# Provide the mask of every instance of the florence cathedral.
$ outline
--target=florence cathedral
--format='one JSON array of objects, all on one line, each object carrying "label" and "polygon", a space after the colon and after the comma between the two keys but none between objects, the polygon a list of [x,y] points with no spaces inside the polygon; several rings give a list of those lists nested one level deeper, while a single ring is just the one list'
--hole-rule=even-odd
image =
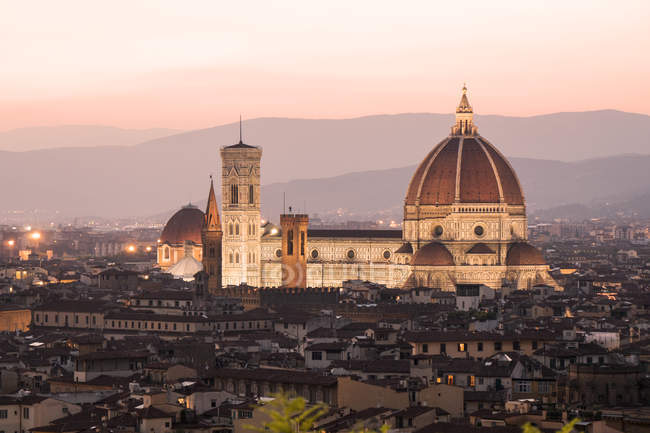
[{"label": "florence cathedral", "polygon": [[430,150],[413,174],[405,194],[402,230],[336,230],[310,229],[308,214],[281,214],[279,227],[262,221],[260,187],[262,148],[241,142],[221,148],[221,215],[219,212],[212,180],[205,214],[194,206],[186,206],[173,215],[163,230],[158,248],[158,264],[160,269],[189,280],[202,269],[211,292],[233,286],[306,288],[311,287],[339,287],[347,280],[363,280],[396,288],[431,287],[454,292],[456,284],[484,284],[493,288],[529,289],[538,284],[546,284],[558,288],[540,251],[527,242],[527,221],[524,195],[516,174],[506,158],[492,144],[479,134],[473,119],[473,111],[464,88],[450,134]]}]

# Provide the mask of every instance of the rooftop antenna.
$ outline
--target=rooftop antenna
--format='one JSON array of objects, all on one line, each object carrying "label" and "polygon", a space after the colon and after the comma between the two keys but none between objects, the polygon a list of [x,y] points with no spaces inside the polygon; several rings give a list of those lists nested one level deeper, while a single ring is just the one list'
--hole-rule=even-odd
[{"label": "rooftop antenna", "polygon": [[240,113],[239,130],[239,144],[243,144],[242,137],[242,117]]}]

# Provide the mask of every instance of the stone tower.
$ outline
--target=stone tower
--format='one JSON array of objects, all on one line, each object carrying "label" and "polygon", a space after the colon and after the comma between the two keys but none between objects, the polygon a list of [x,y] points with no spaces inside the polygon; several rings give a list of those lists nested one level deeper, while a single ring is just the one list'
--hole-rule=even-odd
[{"label": "stone tower", "polygon": [[210,293],[214,293],[222,287],[222,244],[223,232],[214,190],[213,182],[211,177],[209,194],[201,234],[203,249],[203,268],[207,275],[207,288]]},{"label": "stone tower", "polygon": [[222,205],[223,227],[223,286],[246,284],[258,287],[261,281],[260,268],[261,243],[260,182],[260,165],[262,153],[262,148],[243,143],[241,136],[241,122],[239,144],[221,147],[222,169]]},{"label": "stone tower", "polygon": [[308,215],[304,214],[283,214],[281,217],[282,239],[282,286],[292,288],[305,288],[307,279],[307,258],[306,253],[307,243]]}]

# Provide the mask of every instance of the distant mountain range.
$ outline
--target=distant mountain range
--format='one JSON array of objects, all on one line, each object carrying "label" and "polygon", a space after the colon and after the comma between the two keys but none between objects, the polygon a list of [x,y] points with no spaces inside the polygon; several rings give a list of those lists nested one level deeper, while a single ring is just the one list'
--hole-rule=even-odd
[{"label": "distant mountain range", "polygon": [[66,125],[50,127],[29,127],[0,132],[0,150],[21,152],[42,149],[69,147],[123,146],[132,145],[182,132],[178,130],[161,128],[147,129],[140,130],[136,129],[125,129],[107,126],[91,125]]},{"label": "distant mountain range", "polygon": [[[650,218],[650,169],[650,155],[624,155],[574,162],[565,162],[519,158],[509,158],[518,175],[524,191],[529,211],[548,218],[562,217],[579,218],[613,215],[620,211],[633,212]],[[301,180],[268,185],[263,189],[265,213],[272,216],[278,215],[282,210],[283,196],[287,196],[287,203],[300,210],[305,207],[308,212],[334,216],[339,208],[351,219],[401,219],[405,191],[416,166],[412,165],[404,168],[353,173],[325,179]],[[584,210],[581,212],[569,212],[572,208]]]},{"label": "distant mountain range", "polygon": [[[322,214],[341,208],[351,217],[370,215],[400,215],[404,191],[415,166],[433,146],[448,134],[454,116],[445,114],[398,114],[339,120],[317,120],[262,118],[244,122],[244,142],[263,146],[262,172],[264,213],[274,219],[281,210],[284,192],[289,205]],[[177,134],[130,146],[71,147],[17,152],[0,152],[0,178],[3,188],[0,210],[37,209],[57,210],[66,215],[98,215],[110,217],[151,215],[177,208],[189,201],[200,202],[207,195],[209,173],[220,177],[219,147],[238,141],[238,124],[228,125]],[[612,111],[597,111],[581,113],[562,113],[524,118],[497,116],[477,116],[478,131],[510,158],[522,182],[530,209],[542,209],[574,203],[587,203],[621,194],[645,194],[650,184],[650,116]]]}]

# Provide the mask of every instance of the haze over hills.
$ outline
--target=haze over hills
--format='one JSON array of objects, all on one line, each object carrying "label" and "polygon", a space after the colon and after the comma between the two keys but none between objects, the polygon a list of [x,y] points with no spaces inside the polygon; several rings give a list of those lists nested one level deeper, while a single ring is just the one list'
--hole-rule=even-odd
[{"label": "haze over hills", "polygon": [[[296,207],[301,208],[306,202],[309,213],[323,213],[339,207],[363,214],[375,210],[400,209],[405,189],[414,167],[436,143],[447,136],[454,116],[445,114],[398,114],[339,120],[317,120],[262,118],[244,122],[244,142],[263,146],[262,173],[264,211],[273,217],[281,211],[283,190]],[[164,137],[132,146],[44,149],[25,152],[0,152],[0,180],[5,186],[0,209],[41,209],[58,210],[72,216],[97,215],[110,217],[150,215],[175,209],[191,200],[197,203],[206,197],[209,173],[220,177],[219,147],[238,141],[238,123]],[[643,193],[650,183],[647,156],[601,157],[625,153],[647,154],[650,148],[650,116],[612,111],[563,113],[525,118],[497,116],[477,116],[478,131],[510,158],[521,179],[530,209],[538,209],[572,203],[585,203],[626,189]],[[281,184],[296,179],[312,179]]]},{"label": "haze over hills", "polygon": [[[559,216],[582,217],[604,216],[609,214],[603,208],[609,206],[612,214],[623,209],[650,217],[650,202],[644,202],[642,197],[650,198],[650,172],[646,169],[650,164],[650,155],[623,155],[575,162],[566,162],[517,158],[509,158],[518,175],[524,191],[529,211],[538,212],[546,208],[550,211],[539,215],[550,217]],[[379,218],[399,220],[402,216],[404,195],[416,165],[401,168],[353,173],[326,179],[302,180],[267,185],[263,190],[265,214],[275,216],[282,211],[283,197],[286,193],[286,203],[301,211],[305,204],[308,212],[334,216],[339,207],[351,219]],[[568,213],[562,209],[550,210],[561,206],[570,209],[575,206],[595,213]],[[624,196],[619,193],[623,190],[627,191]]]},{"label": "haze over hills", "polygon": [[162,128],[142,129],[125,129],[108,126],[96,125],[64,125],[62,126],[49,126],[21,128],[0,132],[0,150],[21,152],[35,150],[68,147],[127,146],[183,132],[179,130]]}]

